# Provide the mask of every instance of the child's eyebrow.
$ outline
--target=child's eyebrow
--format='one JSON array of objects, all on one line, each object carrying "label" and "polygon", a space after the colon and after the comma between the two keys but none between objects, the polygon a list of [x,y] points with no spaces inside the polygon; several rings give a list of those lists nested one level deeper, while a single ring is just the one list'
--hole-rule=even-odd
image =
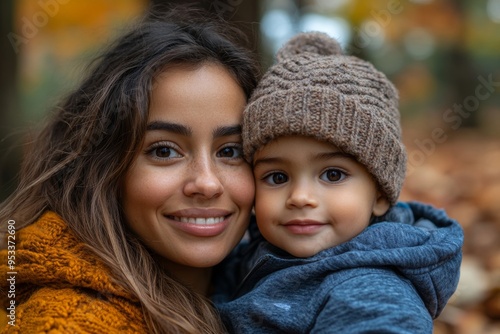
[{"label": "child's eyebrow", "polygon": [[253,165],[254,169],[257,165],[261,165],[270,164],[284,162],[285,160],[281,158],[273,157],[268,157],[270,158],[263,157],[265,158],[261,158],[254,160]]},{"label": "child's eyebrow", "polygon": [[[317,154],[312,157],[312,160],[327,160],[335,158],[346,159],[357,161],[351,154],[344,153],[344,152],[337,151],[335,152],[326,152]],[[268,164],[283,163],[286,159],[279,157],[264,157],[255,160],[253,164],[254,169],[258,165],[264,164]]]},{"label": "child's eyebrow", "polygon": [[335,151],[337,152],[329,152],[321,153],[315,156],[314,159],[321,160],[326,160],[334,158],[339,158],[352,160],[356,161],[355,157],[353,155],[339,151]]}]

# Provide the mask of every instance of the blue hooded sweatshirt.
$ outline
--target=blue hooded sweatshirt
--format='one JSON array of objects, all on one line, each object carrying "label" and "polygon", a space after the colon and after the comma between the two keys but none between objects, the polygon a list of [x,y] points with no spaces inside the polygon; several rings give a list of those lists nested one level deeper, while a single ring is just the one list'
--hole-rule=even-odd
[{"label": "blue hooded sweatshirt", "polygon": [[444,211],[419,203],[399,203],[369,226],[360,234],[349,241],[307,258],[296,258],[265,241],[255,227],[250,242],[242,245],[216,270],[214,281],[216,285],[213,300],[220,313],[229,333],[429,333],[433,332],[433,320],[438,316],[457,287],[462,256],[463,230],[457,222],[447,217]]}]

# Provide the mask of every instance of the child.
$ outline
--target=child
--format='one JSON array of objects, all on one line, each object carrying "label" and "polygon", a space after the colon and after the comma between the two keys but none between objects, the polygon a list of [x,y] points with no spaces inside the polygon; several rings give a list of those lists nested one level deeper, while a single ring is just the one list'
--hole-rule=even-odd
[{"label": "child", "polygon": [[406,153],[401,140],[397,91],[385,76],[368,63],[355,57],[342,55],[339,44],[323,33],[300,33],[290,40],[277,54],[277,64],[270,68],[252,95],[244,115],[243,136],[245,157],[253,164],[256,187],[255,214],[260,234],[252,233],[251,245],[239,247],[239,254],[242,258],[237,271],[225,266],[226,275],[241,275],[227,279],[236,285],[218,289],[214,299],[230,333],[432,333],[433,323],[456,288],[459,276],[463,235],[461,227],[442,211],[417,203],[396,203],[405,177]]}]

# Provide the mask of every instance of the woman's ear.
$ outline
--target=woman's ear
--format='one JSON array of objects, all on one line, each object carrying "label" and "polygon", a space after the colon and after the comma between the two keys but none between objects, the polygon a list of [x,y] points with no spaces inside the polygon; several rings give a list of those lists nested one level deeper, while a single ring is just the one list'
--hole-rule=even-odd
[{"label": "woman's ear", "polygon": [[379,191],[377,191],[377,197],[375,202],[373,206],[373,210],[372,212],[373,216],[381,216],[387,212],[390,207],[390,204],[388,200],[385,195],[384,195]]}]

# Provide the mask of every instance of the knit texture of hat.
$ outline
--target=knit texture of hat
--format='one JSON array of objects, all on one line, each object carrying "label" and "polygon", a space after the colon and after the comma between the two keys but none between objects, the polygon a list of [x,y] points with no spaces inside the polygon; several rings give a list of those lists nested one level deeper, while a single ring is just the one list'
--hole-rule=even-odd
[{"label": "knit texture of hat", "polygon": [[265,74],[253,94],[244,112],[243,131],[244,154],[247,161],[252,161],[255,151],[278,137],[296,135],[312,137],[335,145],[342,151],[351,155],[371,173],[388,200],[393,204],[397,201],[404,180],[406,168],[406,151],[401,139],[400,116],[398,108],[398,94],[395,88],[385,75],[377,70],[369,63],[356,57],[344,55],[337,41],[323,33],[315,32],[297,34],[279,50],[276,57],[277,61]]}]

